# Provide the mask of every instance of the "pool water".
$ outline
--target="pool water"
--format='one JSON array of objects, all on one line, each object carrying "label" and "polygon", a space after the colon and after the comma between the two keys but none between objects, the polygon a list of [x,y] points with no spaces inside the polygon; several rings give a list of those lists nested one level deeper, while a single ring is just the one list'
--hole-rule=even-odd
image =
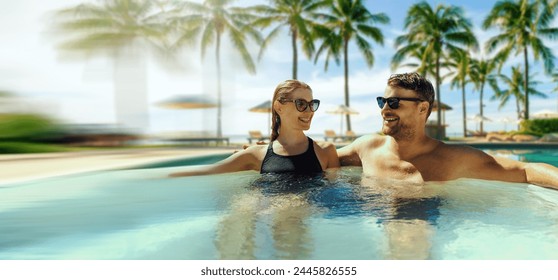
[{"label": "pool water", "polygon": [[541,162],[550,164],[558,167],[558,149],[533,149],[525,150],[527,149],[505,150],[492,149],[483,151],[495,156],[505,157],[525,162]]},{"label": "pool water", "polygon": [[[322,175],[299,177],[261,175],[253,172],[166,179],[167,174],[180,170],[179,166],[166,165],[166,167],[119,170],[62,177],[28,183],[0,186],[0,259],[187,259],[477,259],[558,259],[558,191],[530,185],[468,179],[421,185],[411,185],[396,181],[361,176],[361,167],[347,167]],[[507,153],[512,157],[534,158],[537,153]],[[539,154],[543,157],[549,156],[549,151]]]}]

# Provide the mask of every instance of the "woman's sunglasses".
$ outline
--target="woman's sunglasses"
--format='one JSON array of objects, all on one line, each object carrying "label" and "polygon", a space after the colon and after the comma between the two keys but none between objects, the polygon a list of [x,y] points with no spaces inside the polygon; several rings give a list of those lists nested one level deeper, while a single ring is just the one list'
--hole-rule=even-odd
[{"label": "woman's sunglasses", "polygon": [[280,99],[279,102],[283,104],[285,103],[283,102],[294,102],[296,108],[299,112],[303,112],[309,107],[312,112],[314,112],[318,109],[320,104],[320,100],[316,99],[314,99],[309,102],[303,99]]},{"label": "woman's sunglasses", "polygon": [[421,101],[419,102],[426,101],[419,98],[413,98],[393,97],[385,98],[383,97],[377,97],[376,99],[379,106],[381,110],[387,102],[388,106],[392,109],[398,109],[399,107],[399,102],[402,101],[416,101],[414,102]]}]

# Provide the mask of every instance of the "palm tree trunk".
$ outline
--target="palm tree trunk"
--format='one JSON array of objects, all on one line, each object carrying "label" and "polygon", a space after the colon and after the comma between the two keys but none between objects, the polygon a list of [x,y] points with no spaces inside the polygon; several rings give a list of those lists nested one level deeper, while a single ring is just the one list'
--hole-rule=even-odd
[{"label": "palm tree trunk", "polygon": [[529,72],[528,55],[528,51],[526,45],[524,48],[524,59],[525,67],[524,80],[525,100],[525,106],[524,111],[525,109],[524,119],[527,120],[529,119],[529,86],[528,88],[529,82]]},{"label": "palm tree trunk", "polygon": [[437,112],[437,133],[436,138],[441,141],[443,137],[442,134],[441,111],[440,90],[440,55],[438,52],[436,59],[436,92]]},{"label": "palm tree trunk", "polygon": [[466,118],[467,114],[466,113],[466,106],[465,89],[465,85],[463,82],[462,87],[462,94],[463,118],[463,135],[465,138],[467,134],[466,133],[467,129]]},{"label": "palm tree trunk", "polygon": [[480,114],[481,118],[480,125],[480,132],[482,135],[483,131],[483,106],[484,108],[483,99],[484,81],[481,82],[480,95]]},{"label": "palm tree trunk", "polygon": [[[520,102],[518,98],[516,96],[516,110],[518,118],[519,119],[521,119],[521,115]],[[518,130],[520,129],[520,125],[518,122],[517,128]]]},{"label": "palm tree trunk", "polygon": [[291,43],[292,43],[293,55],[292,77],[296,80],[297,78],[297,66],[298,62],[297,43],[296,45],[297,37],[297,33],[296,29],[291,29],[292,34]]},{"label": "palm tree trunk", "polygon": [[222,113],[221,92],[221,75],[220,54],[220,33],[217,33],[216,40],[216,54],[217,86],[217,137],[222,137],[221,117]]},{"label": "palm tree trunk", "polygon": [[[348,54],[348,43],[349,43],[348,39],[344,39],[344,77],[345,83],[344,87],[345,97],[345,106],[350,107],[349,96],[349,79],[348,75],[349,75]],[[350,116],[348,113],[346,116],[347,128],[347,130],[350,131],[352,130],[351,125]]]}]

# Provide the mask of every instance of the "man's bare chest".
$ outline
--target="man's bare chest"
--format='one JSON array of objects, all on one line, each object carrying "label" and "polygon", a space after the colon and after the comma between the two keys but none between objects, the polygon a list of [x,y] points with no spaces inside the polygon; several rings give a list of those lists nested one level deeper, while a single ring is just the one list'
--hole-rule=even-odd
[{"label": "man's bare chest", "polygon": [[393,179],[416,181],[440,181],[450,179],[453,171],[452,164],[444,163],[441,159],[434,157],[422,157],[412,160],[407,161],[400,158],[397,155],[383,152],[385,153],[375,153],[371,156],[367,157],[362,161],[363,171],[366,175],[383,177],[386,176]]},{"label": "man's bare chest", "polygon": [[374,154],[371,156],[367,157],[362,161],[363,173],[368,176],[382,177],[399,180],[407,180],[417,182],[423,182],[422,176],[417,168],[410,162],[402,160],[396,156],[383,154]]}]

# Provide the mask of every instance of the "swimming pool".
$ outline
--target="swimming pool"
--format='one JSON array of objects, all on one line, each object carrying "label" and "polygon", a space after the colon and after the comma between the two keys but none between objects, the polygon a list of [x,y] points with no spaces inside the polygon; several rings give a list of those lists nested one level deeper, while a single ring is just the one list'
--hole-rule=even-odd
[{"label": "swimming pool", "polygon": [[[262,175],[252,172],[168,179],[166,175],[181,168],[170,164],[133,169],[108,171],[55,178],[28,183],[0,186],[0,259],[199,259],[461,259],[558,259],[558,192],[530,185],[463,179],[442,184],[410,185],[382,179],[361,177],[361,168],[349,167],[325,175],[302,178]],[[527,160],[549,159],[549,163],[556,164],[557,151],[497,151],[502,155]]]}]

